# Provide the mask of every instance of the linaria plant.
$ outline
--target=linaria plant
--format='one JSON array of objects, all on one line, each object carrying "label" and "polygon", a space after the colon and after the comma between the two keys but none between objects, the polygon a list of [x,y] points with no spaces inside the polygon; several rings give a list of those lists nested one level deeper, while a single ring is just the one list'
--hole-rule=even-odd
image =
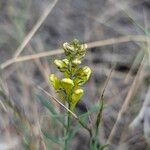
[{"label": "linaria plant", "polygon": [[[82,66],[81,64],[83,59],[85,55],[87,46],[85,45],[81,45],[77,39],[74,39],[70,44],[68,43],[64,43],[63,45],[63,49],[65,53],[66,58],[59,60],[57,58],[54,62],[55,66],[56,65],[60,72],[62,72],[63,76],[60,80],[55,74],[51,74],[49,77],[50,82],[58,94],[58,95],[62,102],[63,103],[67,106],[67,108],[73,112],[74,112],[77,104],[80,101],[84,94],[83,85],[87,82],[90,77],[91,73],[91,69],[87,66]],[[77,119],[79,123],[79,124],[89,132],[90,138],[90,142],[89,146],[91,150],[96,150],[101,148],[97,145],[101,145],[97,142],[97,130],[95,134],[90,127],[88,127],[86,123],[84,123],[84,121],[79,118]],[[68,112],[66,120],[65,136],[64,149],[65,150],[69,150],[70,148],[70,144],[71,140],[69,138],[69,134],[71,131],[71,127],[73,126],[71,120],[71,116],[70,112]],[[100,107],[99,115],[95,124],[98,130],[98,128],[100,121],[102,107]]]}]

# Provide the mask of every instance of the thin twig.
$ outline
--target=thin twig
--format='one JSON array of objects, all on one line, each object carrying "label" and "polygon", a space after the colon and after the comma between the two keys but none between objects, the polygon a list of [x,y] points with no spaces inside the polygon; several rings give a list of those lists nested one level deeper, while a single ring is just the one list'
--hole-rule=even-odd
[{"label": "thin twig", "polygon": [[24,49],[25,47],[34,35],[36,32],[40,27],[50,13],[55,6],[58,0],[53,0],[55,1],[51,4],[50,2],[50,6],[49,4],[47,8],[45,11],[41,17],[40,17],[35,25],[28,34],[25,38],[21,44],[17,49],[15,53],[14,58],[17,58]]},{"label": "thin twig", "polygon": [[[145,42],[150,41],[150,38],[146,36],[142,35],[127,35],[129,36],[124,36],[116,38],[112,38],[104,40],[97,41],[88,43],[86,43],[88,47],[89,48],[100,47],[104,46],[109,45],[120,43],[128,42],[132,41],[137,42]],[[28,55],[20,57],[10,59],[1,64],[0,67],[2,69],[4,69],[14,63],[25,61],[37,59],[39,58],[51,56],[61,54],[63,53],[63,50],[61,49],[54,49],[54,50],[43,52],[31,55]]]},{"label": "thin twig", "polygon": [[99,111],[96,118],[95,127],[96,127],[94,139],[96,139],[98,135],[100,123],[101,123],[103,109],[104,103],[104,94],[107,86],[111,78],[112,73],[114,69],[115,68],[112,68],[109,74],[109,76],[108,76],[103,88],[101,95],[99,99],[99,104],[101,104],[99,108]]}]

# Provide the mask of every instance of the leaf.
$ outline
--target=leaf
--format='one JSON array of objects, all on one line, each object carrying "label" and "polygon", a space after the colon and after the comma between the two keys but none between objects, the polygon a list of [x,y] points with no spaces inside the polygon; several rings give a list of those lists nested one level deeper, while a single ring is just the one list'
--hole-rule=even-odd
[{"label": "leaf", "polygon": [[104,144],[106,145],[101,146],[99,150],[103,150],[109,146],[109,144]]},{"label": "leaf", "polygon": [[[46,100],[43,96],[36,94],[37,100],[41,102],[41,104],[47,108],[50,112],[52,114],[52,118],[54,115],[54,119],[58,120],[62,125],[63,123],[64,128],[65,126],[65,124],[63,118],[65,116],[62,117],[58,114],[54,108],[55,108],[51,101],[50,100]],[[58,117],[55,117],[56,116]]]},{"label": "leaf", "polygon": [[72,140],[81,127],[81,125],[79,123],[77,126],[72,129],[73,130],[69,132],[66,138],[67,138],[69,144],[70,143],[71,143]]},{"label": "leaf", "polygon": [[71,131],[69,138],[72,139],[81,127],[81,125],[79,124],[75,127],[74,128],[72,132]]},{"label": "leaf", "polygon": [[62,138],[58,137],[52,136],[48,133],[46,131],[42,131],[42,132],[44,136],[44,137],[53,142],[60,145],[60,144],[64,143],[63,142]]}]

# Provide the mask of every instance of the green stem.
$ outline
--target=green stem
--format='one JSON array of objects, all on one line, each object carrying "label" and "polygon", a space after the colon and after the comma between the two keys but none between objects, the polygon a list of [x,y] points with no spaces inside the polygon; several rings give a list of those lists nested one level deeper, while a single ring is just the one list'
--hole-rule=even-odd
[{"label": "green stem", "polygon": [[96,131],[95,136],[97,137],[99,131],[99,127],[101,122],[103,109],[104,103],[103,98],[102,96],[102,100],[101,98],[102,102],[101,105],[99,109],[98,116],[97,114],[96,127]]},{"label": "green stem", "polygon": [[81,126],[89,132],[90,137],[92,137],[92,130],[83,122],[79,119],[80,120],[78,120]]},{"label": "green stem", "polygon": [[90,150],[93,150],[93,137],[91,135],[90,140],[90,144],[89,142],[90,146]]},{"label": "green stem", "polygon": [[[67,124],[66,133],[65,146],[64,150],[68,150],[69,148],[70,143],[69,139],[68,135],[69,137],[70,129],[70,125],[71,127],[70,120],[71,122],[70,118],[71,120],[70,112],[68,112],[67,115]],[[70,74],[70,79],[72,79],[72,74],[71,69],[72,65],[71,60],[70,61],[69,59],[68,70]],[[71,94],[67,97],[68,101],[67,99],[68,103],[68,107],[70,110],[70,103],[72,95],[72,91]]]},{"label": "green stem", "polygon": [[93,146],[97,148],[98,143],[97,138],[99,131],[99,127],[101,122],[103,109],[104,105],[104,101],[103,96],[102,94],[101,100],[102,102],[99,108],[99,113],[98,111],[97,119],[95,125],[96,129],[95,130],[95,134],[92,140],[94,141],[92,141],[93,143],[92,142],[93,145]]},{"label": "green stem", "polygon": [[92,129],[88,127],[85,123],[80,120],[80,117],[78,120],[80,124],[84,129],[88,131],[90,138],[89,144],[90,148],[90,150],[94,149],[92,148],[93,138]]},{"label": "green stem", "polygon": [[[70,120],[71,122],[70,118],[71,120],[70,112],[68,112],[67,115],[67,123],[66,132],[66,136],[64,137],[66,137],[65,141],[65,145],[64,150],[68,150],[69,148],[69,143],[70,145],[69,141],[69,137],[68,136],[70,132]],[[70,106],[69,104],[69,108],[70,110]]]}]

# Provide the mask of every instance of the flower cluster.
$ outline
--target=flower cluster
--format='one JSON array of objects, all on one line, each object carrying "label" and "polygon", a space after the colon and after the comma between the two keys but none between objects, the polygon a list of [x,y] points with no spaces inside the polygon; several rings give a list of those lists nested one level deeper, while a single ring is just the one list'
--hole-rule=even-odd
[{"label": "flower cluster", "polygon": [[89,78],[91,74],[91,69],[87,66],[83,66],[85,67],[80,66],[82,59],[85,55],[86,51],[86,45],[81,45],[78,40],[74,39],[69,45],[69,43],[65,43],[64,42],[63,47],[66,57],[66,59],[59,60],[55,60],[54,63],[56,65],[59,70],[59,71],[63,73],[63,77],[64,78],[60,79],[54,74],[51,74],[49,78],[49,79],[52,84],[54,88],[57,92],[59,96],[62,100],[67,102],[69,105],[69,107],[72,111],[73,110],[78,102],[82,97],[84,93],[83,88],[82,90],[81,86],[86,83]]}]

